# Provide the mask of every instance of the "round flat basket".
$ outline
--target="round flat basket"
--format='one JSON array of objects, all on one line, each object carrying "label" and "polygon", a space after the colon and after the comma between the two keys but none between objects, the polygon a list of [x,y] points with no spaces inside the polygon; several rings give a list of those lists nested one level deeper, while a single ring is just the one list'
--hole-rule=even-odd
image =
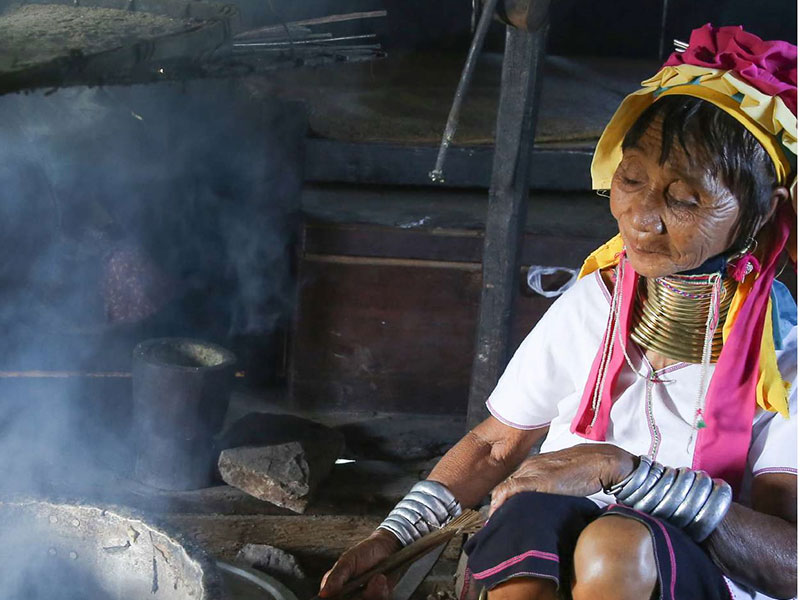
[{"label": "round flat basket", "polygon": [[165,66],[179,59],[184,64],[201,61],[230,40],[232,22],[238,14],[236,7],[197,0],[152,0],[141,9],[134,0],[29,0],[0,10],[0,94],[27,89],[68,85],[95,85],[115,83],[133,83],[164,75]]}]

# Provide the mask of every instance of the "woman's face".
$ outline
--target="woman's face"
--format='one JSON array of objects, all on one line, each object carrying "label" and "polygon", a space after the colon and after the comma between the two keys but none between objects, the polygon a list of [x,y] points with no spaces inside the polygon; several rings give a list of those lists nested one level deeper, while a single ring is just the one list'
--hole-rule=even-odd
[{"label": "woman's face", "polygon": [[733,241],[739,213],[738,201],[724,184],[700,164],[691,160],[680,147],[674,148],[665,164],[659,164],[661,149],[661,121],[654,121],[636,144],[623,152],[623,158],[614,175],[611,188],[611,210],[617,221],[631,264],[637,273],[646,277],[659,277],[697,268],[708,259],[726,250]]}]

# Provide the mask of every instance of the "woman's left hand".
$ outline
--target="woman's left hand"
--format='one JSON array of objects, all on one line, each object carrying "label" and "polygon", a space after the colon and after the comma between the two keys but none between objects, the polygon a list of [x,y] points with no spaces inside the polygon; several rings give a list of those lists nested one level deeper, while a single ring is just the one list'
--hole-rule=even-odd
[{"label": "woman's left hand", "polygon": [[490,515],[512,496],[520,492],[533,491],[574,496],[588,496],[623,480],[638,465],[638,457],[616,446],[609,444],[580,444],[569,448],[554,452],[540,454],[529,458],[522,462],[519,468],[493,490],[490,511]]}]

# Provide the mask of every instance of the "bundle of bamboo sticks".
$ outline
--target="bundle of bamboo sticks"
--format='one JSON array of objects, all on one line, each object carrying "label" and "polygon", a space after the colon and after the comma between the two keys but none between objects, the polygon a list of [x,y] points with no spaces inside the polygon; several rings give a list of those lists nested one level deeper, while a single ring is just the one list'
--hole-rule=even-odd
[{"label": "bundle of bamboo sticks", "polygon": [[387,10],[339,14],[266,26],[239,33],[233,39],[233,49],[235,53],[283,53],[290,52],[303,54],[314,53],[328,53],[344,55],[354,55],[373,54],[380,51],[381,47],[377,40],[377,35],[373,33],[354,35],[335,35],[330,32],[323,32],[313,29],[318,26],[351,21],[385,17]]},{"label": "bundle of bamboo sticks", "polygon": [[[447,543],[457,535],[473,533],[479,529],[483,524],[485,517],[475,510],[465,510],[460,516],[441,528],[424,536],[385,559],[372,568],[345,584],[340,593],[336,596],[336,600],[344,600],[359,591],[375,576],[381,574],[387,575],[401,571],[429,552],[443,544]],[[311,600],[321,600],[317,595]]]}]

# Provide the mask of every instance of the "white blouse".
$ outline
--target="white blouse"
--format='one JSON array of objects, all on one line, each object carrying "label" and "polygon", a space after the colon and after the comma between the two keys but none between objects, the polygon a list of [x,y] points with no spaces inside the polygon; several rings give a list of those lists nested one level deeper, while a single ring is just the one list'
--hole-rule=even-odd
[{"label": "white blouse", "polygon": [[[519,347],[486,403],[490,413],[501,422],[518,429],[549,428],[540,452],[551,452],[583,443],[595,443],[569,431],[602,339],[612,300],[600,274],[596,272],[580,280],[554,303]],[[638,374],[626,364],[620,373],[615,389],[606,440],[636,455],[649,455],[661,463],[673,467],[691,467],[696,439],[692,426],[700,379],[700,364],[678,363],[655,372],[636,343],[628,341],[627,352]],[[747,503],[748,491],[753,478],[766,473],[797,473],[796,381],[797,359],[797,330],[794,326],[784,340],[783,349],[778,352],[778,364],[784,380],[792,382],[790,397],[790,419],[760,409],[756,411],[741,502]],[[727,580],[735,600],[751,599],[768,600],[768,596],[753,593]],[[590,497],[600,505],[614,501],[602,492]],[[713,364],[707,378],[713,376]]]}]

